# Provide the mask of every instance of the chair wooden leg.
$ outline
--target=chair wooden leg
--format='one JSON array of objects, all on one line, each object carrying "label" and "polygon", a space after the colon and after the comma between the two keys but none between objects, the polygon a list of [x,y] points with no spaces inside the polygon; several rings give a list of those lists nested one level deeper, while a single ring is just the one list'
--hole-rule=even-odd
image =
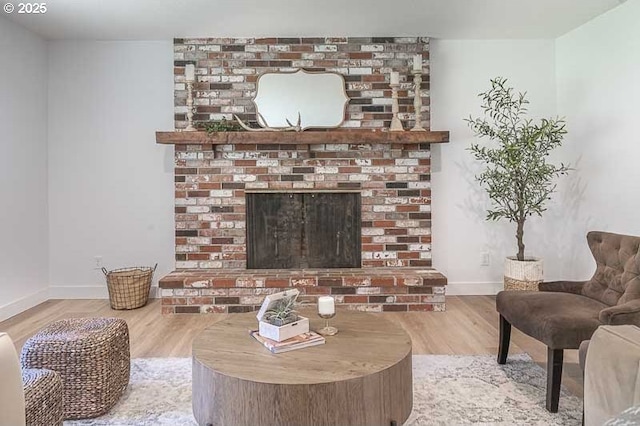
[{"label": "chair wooden leg", "polygon": [[500,314],[500,331],[499,344],[498,355],[497,360],[498,364],[505,364],[507,359],[510,341],[511,329],[511,324]]},{"label": "chair wooden leg", "polygon": [[547,361],[547,380],[546,403],[546,409],[550,412],[555,413],[558,411],[563,364],[563,349],[554,349],[548,348]]}]

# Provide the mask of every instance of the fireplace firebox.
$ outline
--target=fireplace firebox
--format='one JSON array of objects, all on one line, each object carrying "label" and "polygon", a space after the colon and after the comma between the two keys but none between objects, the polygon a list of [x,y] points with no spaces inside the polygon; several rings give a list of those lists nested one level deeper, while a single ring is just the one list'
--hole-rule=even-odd
[{"label": "fireplace firebox", "polygon": [[284,193],[247,193],[247,267],[251,269],[293,269],[316,268],[361,268],[361,204],[360,193],[353,192],[337,193],[308,192],[302,193],[282,192]]}]

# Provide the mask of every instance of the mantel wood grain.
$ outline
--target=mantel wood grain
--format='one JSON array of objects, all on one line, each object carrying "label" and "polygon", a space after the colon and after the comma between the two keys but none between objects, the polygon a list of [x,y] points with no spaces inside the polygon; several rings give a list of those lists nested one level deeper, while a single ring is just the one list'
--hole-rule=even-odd
[{"label": "mantel wood grain", "polygon": [[[331,323],[339,329],[338,335],[327,337],[326,344],[280,354],[272,354],[248,334],[248,330],[257,327],[255,312],[230,316],[212,325],[195,338],[193,344],[193,410],[199,425],[268,425],[279,426],[372,425],[387,426],[393,422],[400,425],[408,418],[412,408],[412,345],[410,337],[400,326],[380,317],[365,313],[349,311],[339,311]],[[312,310],[300,313],[309,317],[312,329],[318,329],[323,323]]]},{"label": "mantel wood grain", "polygon": [[164,131],[156,131],[156,142],[160,144],[191,145],[254,144],[308,145],[313,144],[341,143],[356,144],[414,144],[449,143],[449,131],[412,131],[394,132],[375,130],[333,130],[331,131],[278,132],[220,132],[209,134],[204,132]]}]

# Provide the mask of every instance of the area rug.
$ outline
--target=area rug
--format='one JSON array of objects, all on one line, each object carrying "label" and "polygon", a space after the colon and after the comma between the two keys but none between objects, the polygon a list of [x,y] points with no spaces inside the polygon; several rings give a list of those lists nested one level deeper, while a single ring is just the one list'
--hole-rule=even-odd
[{"label": "area rug", "polygon": [[[405,425],[464,425],[468,424],[489,425],[581,425],[582,400],[562,390],[559,413],[551,414],[544,409],[545,399],[546,372],[531,360],[527,354],[510,356],[507,364],[503,366],[497,364],[494,356],[471,356],[417,355],[413,357],[414,389],[413,412]],[[131,379],[129,387],[121,400],[107,415],[94,419],[64,422],[68,426],[196,426],[191,409],[191,358],[149,358],[132,360]]]}]

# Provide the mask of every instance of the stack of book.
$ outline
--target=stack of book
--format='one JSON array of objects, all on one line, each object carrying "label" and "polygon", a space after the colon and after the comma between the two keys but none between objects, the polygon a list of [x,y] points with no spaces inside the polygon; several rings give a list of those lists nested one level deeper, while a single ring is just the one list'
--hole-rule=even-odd
[{"label": "stack of book", "polygon": [[318,345],[325,343],[325,338],[317,333],[312,331],[300,334],[285,340],[279,342],[261,336],[257,330],[253,330],[249,332],[256,340],[264,345],[267,349],[273,353],[281,353]]}]

